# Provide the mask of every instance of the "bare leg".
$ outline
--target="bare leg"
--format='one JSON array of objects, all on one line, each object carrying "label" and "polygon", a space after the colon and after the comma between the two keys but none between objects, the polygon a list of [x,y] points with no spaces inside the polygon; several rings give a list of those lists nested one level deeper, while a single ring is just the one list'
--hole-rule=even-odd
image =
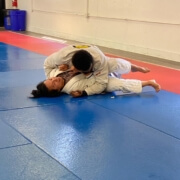
[{"label": "bare leg", "polygon": [[138,72],[147,73],[151,71],[148,69],[149,68],[139,66],[132,64],[131,65],[131,71],[134,72]]},{"label": "bare leg", "polygon": [[161,86],[157,83],[156,82],[155,80],[149,80],[147,81],[142,81],[142,87],[149,86],[153,87],[156,91],[157,92],[159,92],[161,90]]}]

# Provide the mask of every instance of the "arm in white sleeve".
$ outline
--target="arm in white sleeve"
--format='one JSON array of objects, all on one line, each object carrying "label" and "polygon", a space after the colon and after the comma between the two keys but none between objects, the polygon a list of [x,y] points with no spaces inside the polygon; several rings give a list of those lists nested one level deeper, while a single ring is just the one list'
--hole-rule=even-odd
[{"label": "arm in white sleeve", "polygon": [[55,73],[56,75],[59,68],[59,65],[66,64],[70,67],[72,66],[72,62],[71,62],[73,54],[80,49],[75,48],[71,45],[70,45],[68,46],[67,46],[49,56],[45,59],[44,66],[45,73],[47,78],[52,77],[53,77]]},{"label": "arm in white sleeve", "polygon": [[99,94],[101,93],[106,89],[108,81],[108,66],[104,67],[101,67],[103,68],[99,69],[93,73],[93,75],[95,79],[95,80],[94,84],[93,84],[85,89],[85,90],[87,94],[88,95]]},{"label": "arm in white sleeve", "polygon": [[52,54],[45,59],[44,65],[44,69],[46,77],[49,78],[51,77],[50,74],[51,73],[57,69],[58,67],[58,65],[62,64],[60,56],[61,51],[57,51],[59,52],[56,52]]}]

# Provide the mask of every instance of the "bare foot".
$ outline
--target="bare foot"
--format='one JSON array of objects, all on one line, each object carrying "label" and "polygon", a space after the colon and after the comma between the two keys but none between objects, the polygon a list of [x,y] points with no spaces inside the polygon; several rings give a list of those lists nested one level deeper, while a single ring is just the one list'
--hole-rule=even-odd
[{"label": "bare foot", "polygon": [[146,73],[150,72],[150,69],[146,68],[147,67],[142,67],[135,65],[132,64],[131,67],[131,71],[134,72],[139,72]]},{"label": "bare foot", "polygon": [[161,90],[161,86],[154,80],[149,80],[149,85],[153,87],[156,91],[157,92],[159,92]]},{"label": "bare foot", "polygon": [[138,67],[138,71],[143,73],[147,73],[150,72],[150,69],[143,67]]}]

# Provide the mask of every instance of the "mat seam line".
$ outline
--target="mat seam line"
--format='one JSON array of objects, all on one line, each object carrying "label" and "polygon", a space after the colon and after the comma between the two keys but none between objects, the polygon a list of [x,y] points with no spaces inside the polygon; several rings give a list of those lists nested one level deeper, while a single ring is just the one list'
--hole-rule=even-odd
[{"label": "mat seam line", "polygon": [[132,118],[127,115],[123,114],[120,113],[111,109],[109,109],[101,105],[95,103],[91,101],[88,101],[92,103],[100,106],[103,107],[103,108],[113,112],[117,114],[125,117],[131,120],[132,121],[139,122],[137,123],[142,124],[148,127],[160,132],[166,135],[176,139],[180,141],[180,138],[177,137],[165,132],[166,131],[163,131],[154,127],[142,122]]}]

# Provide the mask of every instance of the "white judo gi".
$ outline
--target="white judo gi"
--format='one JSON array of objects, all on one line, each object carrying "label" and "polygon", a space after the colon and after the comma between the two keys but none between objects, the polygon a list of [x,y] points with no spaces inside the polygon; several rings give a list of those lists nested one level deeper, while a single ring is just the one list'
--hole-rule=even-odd
[{"label": "white judo gi", "polygon": [[[125,79],[121,79],[114,77],[109,76],[108,79],[108,83],[106,88],[104,92],[122,91],[122,92],[126,93],[130,92],[137,93],[141,93],[142,91],[142,84],[140,80]],[[95,77],[93,76],[87,79],[83,74],[80,74],[75,76],[63,87],[62,92],[69,94],[73,91],[78,91],[76,90],[83,91],[88,88],[88,87],[93,85],[95,81]]]},{"label": "white judo gi", "polygon": [[98,94],[104,91],[111,92],[117,90],[121,90],[124,92],[131,92],[140,93],[142,90],[142,86],[141,81],[137,80],[128,80],[120,79],[108,76],[109,73],[115,72],[118,74],[123,74],[131,72],[131,63],[125,60],[118,58],[112,58],[105,56],[101,50],[98,47],[90,45],[70,45],[58,51],[47,57],[44,63],[44,67],[45,73],[47,78],[54,77],[63,72],[59,70],[59,65],[68,64],[70,68],[72,65],[71,60],[74,53],[81,49],[88,51],[92,56],[94,61],[93,68],[93,73],[88,76],[81,74],[74,77],[66,84],[62,91],[69,94],[72,91],[78,90],[83,91],[85,90],[88,95]]}]

